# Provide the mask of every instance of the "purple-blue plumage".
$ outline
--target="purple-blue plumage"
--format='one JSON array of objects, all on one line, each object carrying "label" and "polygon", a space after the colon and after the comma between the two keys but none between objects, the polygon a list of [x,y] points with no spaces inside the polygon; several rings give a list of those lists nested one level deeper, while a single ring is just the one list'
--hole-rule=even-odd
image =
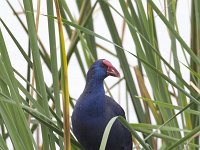
[{"label": "purple-blue plumage", "polygon": [[[104,59],[96,61],[90,68],[87,75],[86,84],[85,88],[83,92],[79,98],[75,106],[72,116],[72,124],[73,132],[76,137],[82,146],[87,150],[98,150],[102,139],[103,133],[108,122],[115,116],[123,116],[125,119],[125,114],[123,109],[111,98],[105,95],[103,84],[103,80],[109,75],[119,77],[119,72],[114,68],[110,62]],[[106,150],[132,150],[132,138],[130,132],[117,120],[113,125],[110,132],[106,146]]]}]

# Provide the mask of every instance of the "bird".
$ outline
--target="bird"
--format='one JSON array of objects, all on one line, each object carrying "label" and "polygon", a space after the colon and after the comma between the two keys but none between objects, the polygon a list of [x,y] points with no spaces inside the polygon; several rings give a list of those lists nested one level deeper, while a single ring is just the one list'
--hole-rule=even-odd
[{"label": "bird", "polygon": [[[73,133],[79,142],[85,150],[99,150],[104,131],[108,123],[113,117],[117,116],[121,116],[125,118],[125,113],[122,107],[112,98],[106,95],[105,94],[104,85],[103,83],[105,78],[109,76],[120,77],[120,75],[116,68],[106,59],[99,59],[94,62],[89,69],[86,79],[86,84],[84,89],[82,93],[78,99],[76,103],[71,117],[72,123],[72,129]],[[127,128],[123,126],[119,120],[116,120],[111,128],[110,132],[106,146],[106,150],[132,150],[132,137],[130,132]]]}]

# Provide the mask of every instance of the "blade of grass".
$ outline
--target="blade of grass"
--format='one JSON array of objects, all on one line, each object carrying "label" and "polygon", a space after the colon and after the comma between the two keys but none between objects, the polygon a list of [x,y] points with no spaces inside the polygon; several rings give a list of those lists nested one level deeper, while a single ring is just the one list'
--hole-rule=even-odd
[{"label": "blade of grass", "polygon": [[[79,65],[83,74],[84,78],[86,78],[86,72],[83,64],[83,60],[82,60],[78,50],[76,45],[75,47],[74,45],[73,51],[74,51],[76,56],[79,63]],[[71,39],[72,37],[72,35],[73,31],[69,28],[71,27],[65,24],[62,25],[64,26],[69,38]],[[60,9],[61,15],[63,19],[67,19],[67,17],[65,13],[62,5],[60,3]],[[67,59],[68,63],[70,61],[70,57],[71,56],[67,55]],[[69,52],[68,53],[69,55]]]},{"label": "blade of grass", "polygon": [[[34,117],[40,122],[46,126],[50,129],[55,132],[62,137],[65,135],[63,135],[64,133],[53,123],[55,122],[51,121],[53,120],[44,115],[44,113],[42,113],[31,108],[27,106],[21,105],[20,105],[26,112],[30,114]],[[5,103],[9,105],[13,105],[16,106],[16,103],[14,101],[7,97],[3,94],[0,92],[1,95],[5,97],[4,98],[0,98],[0,102]],[[73,144],[74,144],[78,147],[81,148],[81,145],[75,141],[74,137],[72,136],[71,135],[71,140]]]},{"label": "blade of grass", "polygon": [[169,30],[176,38],[184,48],[197,64],[200,64],[200,60],[198,58],[189,47],[184,41],[181,37],[174,29],[171,24],[170,24],[162,13],[154,3],[152,0],[148,0],[149,4],[151,5],[153,9],[157,14],[160,18],[165,24],[168,28]]},{"label": "blade of grass", "polygon": [[6,143],[1,135],[0,136],[0,149],[5,150],[9,150],[6,144]]},{"label": "blade of grass", "polygon": [[68,79],[68,70],[67,72],[68,67],[66,55],[65,46],[64,35],[62,27],[62,22],[59,5],[58,0],[53,1],[55,2],[56,9],[58,21],[58,25],[60,41],[61,49],[60,48],[61,53],[61,57],[62,77],[62,88],[63,102],[63,106],[64,130],[64,148],[65,150],[69,150],[71,149],[70,136],[70,122],[69,105],[70,107],[69,96]]},{"label": "blade of grass", "polygon": [[[150,97],[149,92],[148,92],[146,87],[145,84],[145,83],[140,71],[139,71],[138,67],[134,67],[135,72],[138,82],[142,97],[144,97],[150,99]],[[162,118],[158,115],[157,110],[153,104],[152,102],[148,102],[149,107],[151,110],[154,116],[154,117],[158,124],[162,124]]]},{"label": "blade of grass", "polygon": [[[169,136],[168,136],[164,134],[157,133],[153,133],[153,135],[151,136],[159,138],[163,140],[168,140],[171,142],[169,143],[176,142],[180,139],[176,138],[173,137]],[[152,131],[142,128],[135,128],[136,131],[141,132],[144,134],[150,134],[151,132]],[[200,146],[196,144],[189,143],[190,147],[195,148],[200,148]],[[185,140],[184,144],[188,144]],[[164,144],[166,143],[162,143],[162,147]],[[163,149],[168,149],[166,147]],[[162,149],[161,147],[160,149]]]},{"label": "blade of grass", "polygon": [[[141,97],[137,97],[139,101],[139,99],[141,99],[145,101],[150,102],[150,101],[156,105],[166,108],[176,110],[180,110],[184,108],[181,106],[172,105],[171,103],[167,103],[159,101],[152,100],[147,98]],[[185,110],[185,112],[191,114],[196,115],[200,115],[200,112],[190,109],[186,109],[188,110]]]},{"label": "blade of grass", "polygon": [[[50,116],[48,105],[47,95],[45,86],[44,79],[40,57],[39,48],[37,42],[37,37],[33,14],[31,13],[32,11],[31,5],[30,1],[24,0],[23,0],[24,6],[27,22],[28,28],[28,32],[30,39],[30,45],[32,50],[32,54],[33,58],[34,66],[36,81],[36,86],[38,90],[41,93],[42,97],[42,101],[40,98],[39,101],[41,105],[44,109],[47,116]],[[42,125],[42,129],[43,145],[44,149],[49,149],[49,135],[48,137],[49,132],[48,128]]]},{"label": "blade of grass", "polygon": [[[136,46],[137,55],[141,58],[146,61],[150,64],[154,66],[162,72],[161,63],[161,61],[157,54],[158,53],[159,55],[159,50],[155,48],[157,45],[155,42],[156,37],[152,36],[153,33],[150,34],[152,35],[148,35],[143,23],[146,18],[141,18],[141,16],[145,17],[145,15],[139,15],[138,17],[136,11],[132,5],[132,2],[129,0],[128,2],[129,6],[131,9],[132,17],[129,13],[126,5],[124,1],[120,1],[120,4],[123,11],[125,18],[125,20],[128,24],[128,26],[134,42]],[[166,102],[170,102],[171,101],[170,96],[168,89],[168,85],[167,85],[166,81],[156,74],[149,68],[144,65],[143,66],[146,72],[150,83],[152,87],[153,93],[156,98],[156,100],[161,100]],[[171,110],[167,110],[160,108],[159,108],[162,118],[165,122],[167,120],[169,115],[171,116],[175,113]],[[178,126],[177,120],[176,119],[169,123],[173,126]],[[113,9],[123,18],[124,18],[118,11],[107,3]],[[177,137],[177,139],[181,135],[176,133]],[[152,24],[153,27],[153,20],[151,20]],[[152,52],[155,50],[156,54]],[[137,60],[140,62],[142,61]],[[138,6],[141,7],[143,6]]]},{"label": "blade of grass", "polygon": [[164,123],[157,129],[147,136],[145,139],[146,140],[150,137],[160,129],[167,124],[176,117],[180,114],[184,112],[184,111],[192,106],[193,102],[189,104],[182,109],[177,113],[174,115]]},{"label": "blade of grass", "polygon": [[[200,8],[199,10],[200,3],[197,1],[191,1],[191,44],[191,48],[196,56],[199,57],[199,49],[200,45],[199,41],[200,33],[199,23],[200,21],[198,15],[199,17]],[[199,74],[198,64],[194,61],[192,57],[190,57],[190,65],[193,70]],[[200,118],[197,116],[193,116],[193,115],[191,116],[192,120],[192,124],[193,128],[197,126],[199,126],[199,122]],[[190,80],[196,84],[199,88],[199,82],[197,77],[195,77],[190,71]],[[199,111],[199,107],[195,105],[193,105],[193,109]],[[195,144],[199,144],[199,137],[198,137],[196,138],[195,139]]]},{"label": "blade of grass", "polygon": [[[182,77],[180,69],[180,66],[178,60],[176,45],[176,39],[174,35],[172,34],[168,34],[170,35],[171,43],[171,50],[173,54],[174,66],[174,67],[178,74]],[[176,19],[176,5],[175,1],[168,0],[167,2],[168,4],[168,10],[169,22],[174,29],[175,31]],[[186,122],[186,125],[188,129],[192,129],[192,127],[190,115],[189,115],[185,113],[184,112],[184,116],[182,114],[181,118],[182,117],[181,121],[182,119],[182,124],[185,125],[183,117],[185,118]],[[178,92],[178,103],[184,106],[186,106],[187,105],[186,96],[179,91]],[[176,75],[176,80],[177,84],[181,86],[182,88],[184,87],[183,83],[179,80],[177,76]]]},{"label": "blade of grass", "polygon": [[[138,115],[138,120],[141,122],[145,122],[144,114],[143,110],[141,106],[141,103],[136,102],[134,99],[135,99],[134,95],[138,95],[137,92],[137,91],[134,85],[135,85],[127,60],[127,59],[124,53],[121,48],[120,48],[116,46],[115,48],[120,61],[120,64],[122,68],[125,78],[127,82],[127,84],[128,90],[129,90],[133,105],[136,111],[137,117]],[[108,27],[112,38],[114,43],[115,43],[121,47],[122,47],[122,44],[115,24],[109,8],[103,1],[99,1],[99,3],[100,5],[104,16]]]},{"label": "blade of grass", "polygon": [[[19,93],[14,75],[9,57],[7,51],[5,43],[1,31],[0,32],[0,67],[1,65],[0,74],[0,79],[4,78],[6,82],[0,82],[2,83],[0,87],[2,91],[7,91],[6,94],[13,98],[17,104],[17,107],[8,107],[4,105],[2,105],[2,109],[1,113],[4,121],[8,130],[11,135],[11,139],[13,140],[14,147],[16,147],[16,149],[25,148],[34,149],[35,143],[30,130],[26,121],[25,115],[24,114],[20,106],[20,98]],[[17,115],[18,113],[18,118],[14,117],[16,113]],[[14,134],[13,128],[17,129]],[[20,133],[21,137],[17,137]],[[6,117],[10,116],[8,120]],[[11,124],[9,124],[9,120],[11,121]],[[19,140],[15,139],[19,138]]]},{"label": "blade of grass", "polygon": [[[154,54],[148,50],[154,48],[154,44],[150,44],[151,48],[147,43],[144,42],[145,40],[148,41],[147,39],[149,39],[149,35],[146,34],[144,27],[142,28],[143,25],[142,22],[139,17],[137,17],[136,13],[133,7],[131,7],[132,14],[132,18],[129,13],[126,4],[123,2],[125,1],[120,1],[120,4],[124,14],[125,18],[125,20],[128,24],[129,29],[134,42],[136,46],[137,55],[147,61],[148,63],[153,65],[160,69],[160,60],[157,60]],[[157,98],[155,99],[161,100],[168,101],[170,100],[168,91],[166,86],[167,86],[164,80],[158,76],[150,69],[144,65],[143,64],[144,67],[152,87],[154,95]],[[169,114],[173,115],[172,114],[174,113],[170,110],[163,110],[162,108],[160,109],[161,115],[163,120],[167,120]],[[141,39],[143,43],[143,46],[137,34],[138,32],[144,34],[144,39]],[[111,6],[109,5],[112,9],[113,9],[123,18],[124,18],[118,11]],[[128,1],[129,5],[132,6],[131,3],[132,5],[131,1]],[[171,123],[173,124],[173,125],[177,123],[175,121]],[[138,58],[138,62],[140,62],[139,60]],[[147,18],[143,19],[146,20],[146,19]],[[144,46],[144,51],[143,49]]]},{"label": "blade of grass", "polygon": [[18,48],[23,56],[26,60],[28,64],[28,66],[31,66],[31,68],[33,64],[32,63],[30,59],[27,55],[22,47],[15,37],[7,26],[4,21],[0,18],[0,20],[3,25],[9,34],[10,36],[11,37]]},{"label": "blade of grass", "polygon": [[[91,1],[90,1],[84,0],[86,1],[82,1],[81,4],[78,5],[78,2],[77,5],[78,6],[80,13],[80,19],[78,21],[79,23],[82,22],[82,21],[89,12],[92,8],[91,7]],[[93,57],[94,57],[95,61],[97,59],[97,55],[96,46],[95,37],[87,35],[85,35],[85,38],[87,42],[88,47],[91,52]],[[90,19],[88,21],[86,28],[91,29],[89,30],[94,31],[93,20],[93,19],[91,16]],[[84,6],[84,5],[87,5],[86,7],[88,8],[86,10]],[[81,14],[84,13],[84,15]],[[81,18],[82,20],[80,20]]]},{"label": "blade of grass", "polygon": [[[44,61],[47,66],[47,67],[49,70],[50,71],[51,71],[49,56],[48,55],[45,48],[44,49],[44,44],[43,46],[42,42],[39,37],[37,37],[39,41],[40,47],[43,49],[38,49],[41,51],[39,51],[41,55],[41,57],[42,57]],[[15,10],[14,8],[8,0],[6,0],[6,1],[11,9],[12,9],[13,12],[16,17],[21,25],[22,25],[22,27],[27,34],[28,34],[28,30],[21,19],[18,15],[18,14]],[[29,11],[29,13],[33,13],[33,11]],[[23,12],[25,11],[23,10],[22,10]]]},{"label": "blade of grass", "polygon": [[[49,128],[60,135],[63,136],[63,132],[58,129],[58,128],[51,119],[46,116],[45,116],[43,112],[38,112],[40,111],[34,110],[34,109],[24,105],[20,105],[22,108],[33,116],[38,119],[38,121],[42,122],[44,124]],[[0,100],[0,101],[4,103],[6,103],[10,105],[15,105],[15,106],[17,105],[16,102],[15,102],[11,99],[7,97],[2,93],[0,93],[3,97],[4,95],[4,99],[2,96]]]},{"label": "blade of grass", "polygon": [[109,134],[112,126],[117,119],[119,120],[117,121],[120,121],[131,133],[138,141],[146,150],[151,150],[151,148],[145,144],[143,140],[139,137],[135,130],[132,129],[132,128],[124,118],[120,116],[115,116],[117,117],[113,117],[108,123],[104,131],[104,132],[101,143],[100,148],[100,150],[105,150],[106,145]]},{"label": "blade of grass", "polygon": [[[74,49],[76,46],[78,42],[79,38],[78,34],[74,34],[73,36],[72,34],[71,41],[67,55],[68,58],[66,59],[70,60],[71,56],[75,49]],[[84,26],[88,23],[88,21],[90,18],[93,12],[95,7],[96,7],[97,3],[97,1],[96,1],[92,8],[89,12],[86,17],[82,16],[82,17],[86,18],[82,20],[84,21],[79,23],[81,24],[79,25]],[[61,2],[62,6],[68,15],[70,19],[73,23],[75,23],[74,19],[65,1],[63,0],[61,0]],[[79,32],[79,30],[75,30],[77,31],[73,33],[75,33]]]},{"label": "blade of grass", "polygon": [[192,130],[192,131],[182,138],[177,141],[176,143],[171,146],[166,149],[169,150],[170,150],[180,145],[187,140],[188,140],[193,136],[200,131],[200,126],[197,126],[197,127]]},{"label": "blade of grass", "polygon": [[139,128],[143,128],[148,130],[151,129],[158,129],[159,127],[161,131],[162,130],[171,131],[175,131],[179,132],[182,131],[187,133],[191,131],[191,130],[186,129],[182,129],[168,126],[162,126],[164,127],[160,128],[160,125],[156,125],[141,123],[132,123],[131,125],[134,129]]},{"label": "blade of grass", "polygon": [[[60,102],[59,85],[59,79],[58,70],[57,59],[56,44],[55,33],[55,29],[54,20],[50,18],[48,18],[48,21],[49,37],[50,50],[51,56],[51,66],[53,82],[53,88],[55,99],[55,103],[56,113],[59,119],[61,119],[62,116]],[[53,5],[53,0],[47,0],[47,13],[48,15],[52,15],[54,14]],[[61,150],[64,149],[63,144],[63,140],[60,136],[59,139],[59,147]],[[62,128],[58,123],[58,127],[61,131],[62,129]]]}]

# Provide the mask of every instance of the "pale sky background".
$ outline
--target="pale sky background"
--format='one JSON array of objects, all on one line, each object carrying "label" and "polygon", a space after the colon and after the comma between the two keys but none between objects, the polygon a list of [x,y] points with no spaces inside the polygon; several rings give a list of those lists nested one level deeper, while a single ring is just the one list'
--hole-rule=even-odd
[{"label": "pale sky background", "polygon": [[[5,0],[0,0],[0,16],[12,32],[18,41],[24,49],[28,50],[27,39],[27,35],[13,14],[11,10],[7,4]],[[190,44],[190,7],[191,0],[179,0],[178,3],[177,16],[179,31],[181,36],[189,46]],[[77,61],[74,55],[73,55],[70,61],[69,66],[69,82],[70,94],[72,97],[77,99],[82,92],[85,82],[81,72]],[[25,61],[12,40],[7,33],[1,23],[0,28],[2,31],[13,67],[26,77],[26,69],[27,65]],[[159,47],[163,57],[169,60],[169,56],[170,44],[168,32],[163,22],[159,18],[156,13],[155,15],[156,25],[158,32]],[[108,39],[111,39],[110,35],[104,20],[102,13],[99,9],[99,5],[98,5],[93,15],[95,32],[103,36]],[[47,18],[44,16],[40,16],[39,29],[38,33],[47,50],[49,51],[48,33],[47,24]],[[127,27],[126,26],[125,39],[123,45],[125,49],[135,53],[135,47]],[[110,61],[117,68],[119,68],[119,62],[113,57],[105,53],[98,49],[98,54],[99,58],[104,58]],[[77,15],[78,10],[75,6],[75,0],[68,0],[69,7],[76,19],[80,16]],[[121,34],[122,18],[117,14],[114,11],[113,14],[118,29],[120,35]],[[121,98],[120,103],[122,107],[126,110],[124,101],[125,94],[123,81],[121,85],[120,96]],[[48,85],[51,85],[52,80],[47,68],[43,65],[45,80]],[[108,48],[115,53],[113,45],[107,43],[99,39],[96,39],[97,43],[103,44],[104,46]],[[10,0],[13,7],[20,13],[22,10],[17,0]],[[185,67],[181,66],[183,78],[189,81],[189,72]],[[135,118],[133,107],[130,99],[130,111],[133,115],[130,116],[129,121],[132,122],[138,122]],[[137,61],[134,57],[127,53],[129,63],[133,66],[137,65]],[[118,88],[116,87],[111,91],[114,98],[117,102],[119,99]],[[180,61],[186,64],[179,44],[178,44],[178,56]],[[109,77],[106,79],[106,83],[110,86],[119,80],[115,78]],[[156,0],[154,1],[163,13],[164,11],[163,0]],[[122,13],[119,3],[115,0],[108,1],[118,10]],[[41,1],[41,14],[46,14],[46,1]],[[69,45],[69,41],[66,37],[66,50],[68,50]],[[25,18],[24,14],[20,15],[25,24]],[[33,0],[34,4],[34,8],[36,11],[36,0]],[[81,47],[79,43],[79,50],[81,50]],[[145,3],[147,0],[141,0]],[[133,73],[134,79],[135,79],[134,71]],[[57,47],[59,48],[58,43],[57,41]],[[18,0],[21,2],[22,4],[22,0]],[[94,3],[94,0],[91,1]],[[148,81],[145,82],[148,84]],[[57,23],[56,26],[57,29]]]}]

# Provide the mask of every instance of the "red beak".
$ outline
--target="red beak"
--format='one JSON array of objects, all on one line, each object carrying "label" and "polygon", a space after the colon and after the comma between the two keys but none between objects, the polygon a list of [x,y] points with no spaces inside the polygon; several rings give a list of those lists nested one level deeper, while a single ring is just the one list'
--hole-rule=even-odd
[{"label": "red beak", "polygon": [[120,74],[117,70],[109,61],[105,60],[103,60],[103,63],[106,67],[107,65],[107,75],[109,76],[120,77]]}]

